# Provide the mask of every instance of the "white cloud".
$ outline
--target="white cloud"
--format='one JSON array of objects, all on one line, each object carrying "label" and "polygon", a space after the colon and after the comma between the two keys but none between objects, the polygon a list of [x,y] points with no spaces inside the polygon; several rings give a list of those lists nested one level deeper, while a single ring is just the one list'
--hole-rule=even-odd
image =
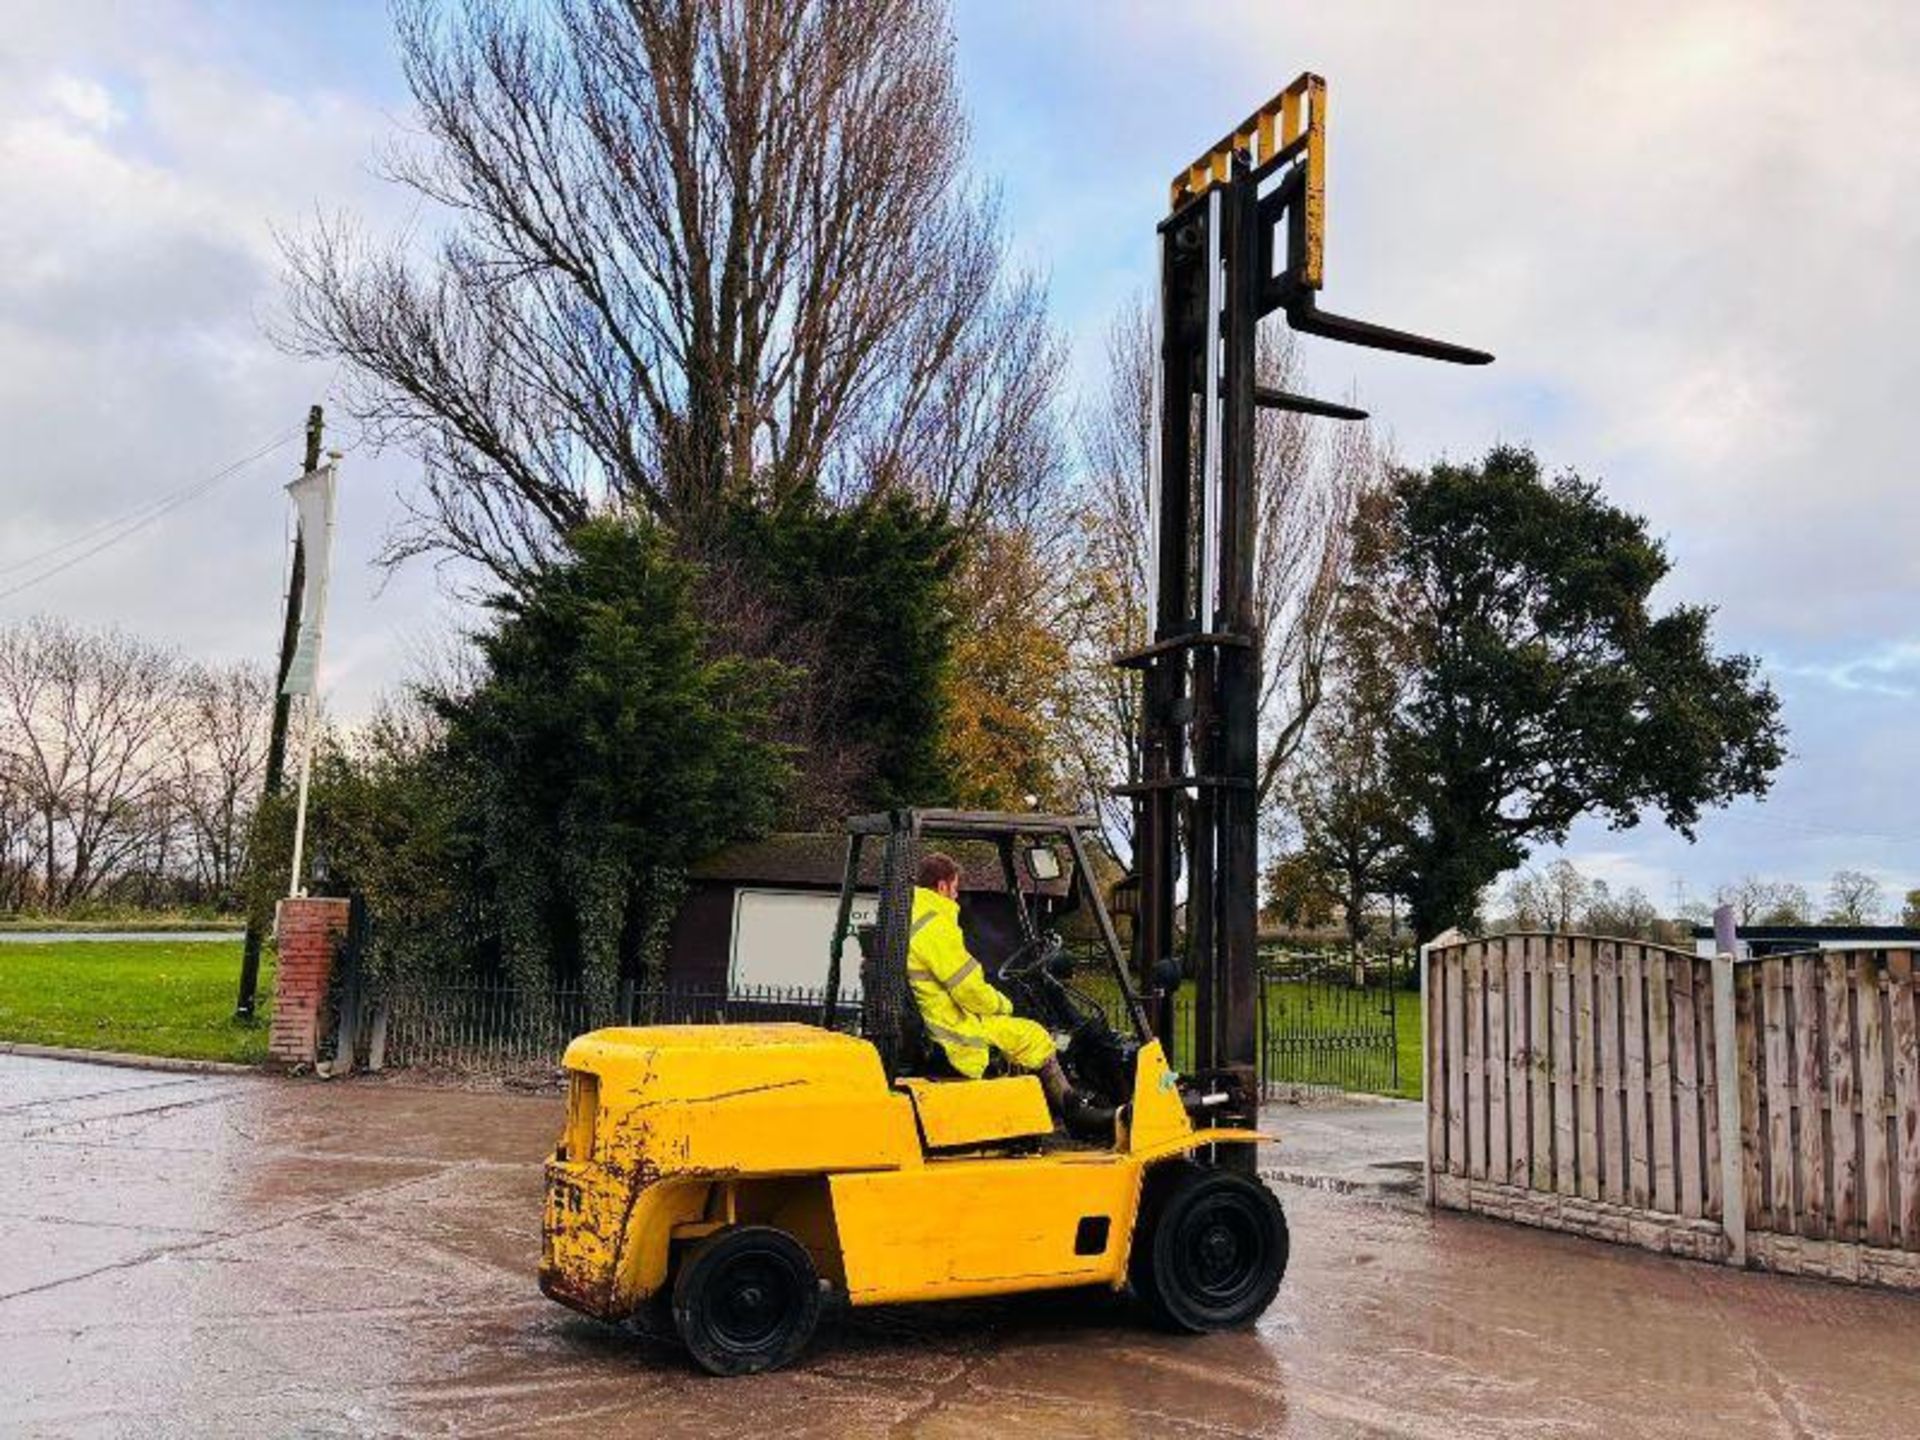
[{"label": "white cloud", "polygon": [[[8,500],[0,528],[0,591],[41,572],[24,561],[152,498],[207,475],[299,422],[330,385],[331,370],[286,358],[265,341],[261,322],[278,304],[280,264],[272,227],[298,224],[320,203],[392,219],[399,200],[372,180],[369,162],[394,120],[373,97],[274,82],[245,60],[247,18],[163,1],[138,8],[36,9],[10,30],[0,72],[0,356],[0,480]],[[92,623],[116,623],[199,654],[270,659],[277,637],[286,507],[280,487],[298,466],[297,442],[109,550],[0,601],[0,621],[44,610]],[[336,711],[352,715],[401,671],[405,636],[439,613],[430,571],[404,575],[376,599],[380,577],[368,569],[409,471],[403,459],[357,453],[346,462],[329,671]],[[329,444],[351,444],[352,431],[336,414]],[[254,23],[270,30],[285,22],[261,11]]]},{"label": "white cloud", "polygon": [[106,131],[126,119],[106,86],[96,80],[65,73],[52,76],[45,87],[48,100],[56,111],[88,130]]},{"label": "white cloud", "polygon": [[1776,673],[1818,680],[1843,691],[1863,692],[1898,698],[1911,698],[1920,693],[1920,642],[1904,642],[1880,646],[1861,654],[1840,657],[1823,662],[1772,662]]},{"label": "white cloud", "polygon": [[[1920,496],[1908,415],[1920,384],[1920,86],[1920,8],[1869,4],[1337,4],[957,1],[961,55],[983,168],[1002,179],[1019,248],[1049,272],[1089,376],[1113,305],[1151,277],[1151,237],[1171,171],[1301,68],[1320,70],[1333,86],[1328,308],[1489,346],[1501,356],[1492,370],[1464,371],[1312,344],[1315,389],[1360,394],[1411,459],[1478,453],[1496,439],[1533,441],[1550,464],[1578,467],[1650,517],[1679,560],[1673,594],[1718,602],[1726,640],[1776,657],[1797,755],[1769,802],[1707,819],[1698,850],[1648,827],[1623,837],[1583,826],[1571,844],[1662,899],[1665,875],[1728,878],[1748,870],[1816,882],[1840,863],[1920,876],[1920,824],[1899,817],[1917,767],[1904,699],[1920,678]],[[299,420],[331,376],[272,351],[258,325],[279,295],[271,226],[342,208],[397,226],[407,202],[369,174],[378,145],[393,132],[394,57],[377,21],[348,8],[45,0],[10,12],[0,66],[0,225],[0,568],[211,469]],[[285,455],[112,551],[0,606],[0,621],[42,608],[130,627],[208,654],[269,654],[281,564]],[[356,452],[347,463],[331,660],[346,713],[401,670],[409,638],[435,629],[432,573],[416,568],[377,597],[367,568],[410,467]]]},{"label": "white cloud", "polygon": [[[1816,882],[1843,863],[1920,876],[1920,823],[1901,819],[1917,765],[1911,724],[1893,698],[1920,679],[1905,659],[1920,639],[1920,495],[1910,417],[1920,373],[1920,89],[1920,7],[1870,3],[1515,3],[1275,5],[1256,0],[1179,7],[1141,3],[1038,7],[1012,0],[964,0],[955,13],[986,162],[1008,176],[1009,212],[1050,266],[1086,370],[1097,372],[1104,317],[1151,276],[1151,238],[1171,172],[1301,69],[1317,70],[1331,85],[1327,308],[1489,347],[1500,357],[1490,370],[1464,371],[1308,342],[1313,389],[1334,396],[1353,388],[1410,460],[1475,456],[1496,440],[1531,442],[1551,467],[1575,467],[1647,517],[1676,558],[1668,597],[1716,604],[1721,643],[1775,657],[1795,753],[1769,802],[1706,819],[1696,848],[1649,825],[1621,836],[1583,825],[1571,845],[1665,898],[1675,874],[1725,879],[1747,870]],[[1817,832],[1778,822],[1817,816]]]}]

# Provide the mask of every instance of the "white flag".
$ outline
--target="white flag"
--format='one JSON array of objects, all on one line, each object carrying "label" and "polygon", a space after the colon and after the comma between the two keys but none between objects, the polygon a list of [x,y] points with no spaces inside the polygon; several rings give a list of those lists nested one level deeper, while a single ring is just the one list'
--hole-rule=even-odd
[{"label": "white flag", "polygon": [[334,464],[329,463],[296,479],[286,487],[296,506],[298,530],[304,550],[305,572],[297,641],[281,692],[288,696],[315,696],[317,688],[317,670],[328,585],[336,481]]}]

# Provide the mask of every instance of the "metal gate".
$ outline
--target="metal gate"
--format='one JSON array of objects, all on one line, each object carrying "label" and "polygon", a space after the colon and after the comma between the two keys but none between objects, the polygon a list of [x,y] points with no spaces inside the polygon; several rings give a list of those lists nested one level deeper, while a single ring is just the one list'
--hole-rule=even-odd
[{"label": "metal gate", "polygon": [[1399,990],[1410,972],[1406,960],[1395,956],[1267,951],[1260,958],[1261,1076],[1268,1086],[1305,1086],[1393,1094],[1400,1089],[1398,1030]]}]

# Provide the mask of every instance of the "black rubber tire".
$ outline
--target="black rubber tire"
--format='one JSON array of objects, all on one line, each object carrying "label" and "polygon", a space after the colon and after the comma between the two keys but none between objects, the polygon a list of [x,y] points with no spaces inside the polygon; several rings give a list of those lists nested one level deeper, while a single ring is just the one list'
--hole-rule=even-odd
[{"label": "black rubber tire", "polygon": [[1151,1171],[1133,1244],[1129,1275],[1134,1290],[1167,1328],[1190,1333],[1208,1333],[1250,1325],[1271,1304],[1285,1275],[1290,1249],[1288,1226],[1279,1199],[1259,1180],[1237,1172],[1180,1163]]},{"label": "black rubber tire", "polygon": [[672,1306],[675,1329],[695,1362],[712,1375],[735,1376],[776,1369],[792,1361],[808,1344],[820,1318],[821,1298],[818,1274],[806,1250],[787,1233],[770,1226],[741,1226],[708,1236],[687,1252],[674,1281]]}]

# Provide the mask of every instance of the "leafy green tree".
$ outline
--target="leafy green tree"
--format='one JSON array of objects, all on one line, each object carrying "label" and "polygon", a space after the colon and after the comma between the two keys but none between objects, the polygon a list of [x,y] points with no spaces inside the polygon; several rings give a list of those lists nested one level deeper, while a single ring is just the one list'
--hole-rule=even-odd
[{"label": "leafy green tree", "polygon": [[[802,825],[835,823],[850,809],[941,803],[954,791],[943,742],[956,631],[954,581],[961,558],[961,534],[944,512],[897,491],[838,509],[814,502],[774,510],[739,508],[732,515],[726,545],[730,584],[707,599],[710,615],[717,597],[728,615],[714,615],[714,625],[738,627],[725,641],[734,651],[770,656],[802,674],[793,704],[780,712],[781,727],[800,751],[801,783],[785,818]],[[740,616],[757,608],[760,618],[741,627]]]},{"label": "leafy green tree", "polygon": [[1913,889],[1906,892],[1903,901],[1902,924],[1911,927],[1920,927],[1920,889]]},{"label": "leafy green tree", "polygon": [[484,896],[507,970],[521,985],[534,989],[551,976],[580,980],[594,998],[607,1000],[623,966],[642,962],[644,941],[678,900],[676,878],[685,865],[735,838],[766,829],[774,819],[790,769],[784,749],[768,739],[770,702],[785,676],[768,663],[711,655],[692,602],[697,570],[673,555],[664,536],[648,525],[599,519],[570,536],[571,559],[542,569],[524,588],[493,600],[499,623],[478,638],[486,676],[469,695],[440,698],[451,760],[470,785],[470,819]]},{"label": "leafy green tree", "polygon": [[1785,751],[1777,701],[1752,656],[1713,652],[1708,607],[1687,604],[1656,615],[1648,600],[1671,563],[1643,519],[1606,503],[1595,484],[1570,474],[1547,480],[1530,451],[1501,447],[1480,463],[1400,472],[1361,508],[1356,530],[1349,633],[1372,637],[1408,667],[1387,739],[1388,763],[1407,827],[1400,881],[1420,937],[1470,922],[1481,889],[1541,844],[1561,842],[1576,818],[1593,813],[1627,829],[1649,808],[1689,837],[1703,809],[1766,791]]},{"label": "leafy green tree", "polygon": [[1065,809],[1067,697],[1071,659],[1065,640],[1063,618],[1048,601],[1049,571],[1029,532],[988,528],[975,535],[951,591],[957,628],[947,671],[942,760],[950,778],[952,802],[964,808],[986,810]]},{"label": "leafy green tree", "polygon": [[1335,880],[1313,860],[1297,850],[1276,856],[1267,867],[1264,878],[1266,898],[1260,913],[1263,923],[1292,929],[1317,930],[1330,925],[1334,920]]},{"label": "leafy green tree", "polygon": [[[471,779],[449,757],[439,716],[417,700],[383,703],[368,723],[349,732],[326,731],[319,737],[311,776],[306,851],[316,894],[363,894],[375,919],[373,959],[386,972],[459,974],[488,948],[488,937],[474,887],[476,853],[471,837]],[[290,789],[265,800],[255,816],[247,873],[248,911],[266,923],[288,883],[295,798]]]},{"label": "leafy green tree", "polygon": [[1381,730],[1355,690],[1339,692],[1303,752],[1287,797],[1299,834],[1298,861],[1321,880],[1322,889],[1341,908],[1350,945],[1357,951],[1369,935],[1368,905],[1374,898],[1390,892],[1397,858],[1405,838],[1399,802],[1391,784]]}]

